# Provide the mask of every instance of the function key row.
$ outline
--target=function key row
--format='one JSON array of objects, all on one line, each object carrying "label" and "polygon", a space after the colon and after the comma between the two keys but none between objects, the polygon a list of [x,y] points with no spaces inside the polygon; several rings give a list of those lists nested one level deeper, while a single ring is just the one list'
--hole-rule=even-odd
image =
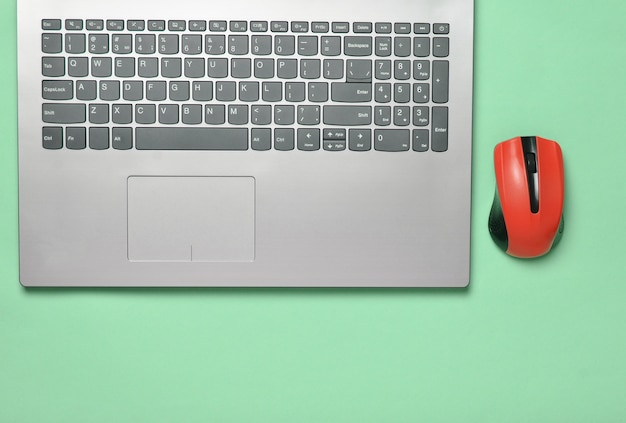
[{"label": "function key row", "polygon": [[[66,31],[79,31],[83,30],[94,31],[121,31],[125,30],[132,31],[190,31],[203,32],[208,30],[214,32],[248,32],[285,32],[304,33],[308,32],[319,33],[349,33],[351,28],[353,33],[406,34],[431,34],[449,34],[450,26],[446,23],[421,23],[359,22],[337,22],[277,21],[243,21],[235,20],[231,21],[219,20],[167,20],[121,20],[113,19],[108,20],[98,19],[66,19],[64,25]],[[42,29],[48,31],[61,30],[64,22],[60,19],[42,19]]]}]

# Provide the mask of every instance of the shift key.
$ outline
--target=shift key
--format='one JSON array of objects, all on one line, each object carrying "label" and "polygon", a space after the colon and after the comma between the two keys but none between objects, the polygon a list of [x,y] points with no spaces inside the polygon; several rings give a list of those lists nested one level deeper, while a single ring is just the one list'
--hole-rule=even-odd
[{"label": "shift key", "polygon": [[351,126],[362,125],[367,125],[371,124],[372,118],[371,106],[324,106],[324,124],[331,125]]},{"label": "shift key", "polygon": [[84,104],[67,104],[45,103],[42,106],[42,121],[48,123],[82,123],[86,121],[86,109]]}]

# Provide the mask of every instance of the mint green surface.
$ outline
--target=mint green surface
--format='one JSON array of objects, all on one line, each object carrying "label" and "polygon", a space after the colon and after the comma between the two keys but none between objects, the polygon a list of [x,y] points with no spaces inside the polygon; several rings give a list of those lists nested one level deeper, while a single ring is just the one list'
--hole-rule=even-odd
[{"label": "mint green surface", "polygon": [[[16,59],[15,0],[0,1],[0,422],[154,422],[339,422],[626,422],[626,188],[626,3],[621,0],[570,3],[560,0],[476,1],[474,158],[471,285],[467,290],[224,289],[24,289],[18,282],[16,123]],[[566,166],[566,229],[561,244],[547,257],[532,261],[515,260],[498,251],[485,228],[494,189],[491,149],[502,139],[534,133],[561,142]]]}]

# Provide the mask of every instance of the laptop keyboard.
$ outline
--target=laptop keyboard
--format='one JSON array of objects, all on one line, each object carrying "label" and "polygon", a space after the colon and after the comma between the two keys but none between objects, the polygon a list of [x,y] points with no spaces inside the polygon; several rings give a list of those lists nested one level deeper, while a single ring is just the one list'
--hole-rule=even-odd
[{"label": "laptop keyboard", "polygon": [[42,20],[42,144],[44,149],[143,150],[275,150],[328,151],[445,152],[448,148],[448,122],[450,26],[445,23],[431,23],[183,20],[126,20],[54,19]]}]

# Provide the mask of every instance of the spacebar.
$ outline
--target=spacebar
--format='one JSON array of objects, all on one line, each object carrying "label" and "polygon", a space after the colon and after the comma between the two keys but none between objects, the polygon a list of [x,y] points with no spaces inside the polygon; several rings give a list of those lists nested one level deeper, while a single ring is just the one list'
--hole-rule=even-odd
[{"label": "spacebar", "polygon": [[245,128],[222,128],[162,127],[157,128],[151,127],[138,127],[136,130],[136,148],[139,150],[248,150],[248,130]]}]

